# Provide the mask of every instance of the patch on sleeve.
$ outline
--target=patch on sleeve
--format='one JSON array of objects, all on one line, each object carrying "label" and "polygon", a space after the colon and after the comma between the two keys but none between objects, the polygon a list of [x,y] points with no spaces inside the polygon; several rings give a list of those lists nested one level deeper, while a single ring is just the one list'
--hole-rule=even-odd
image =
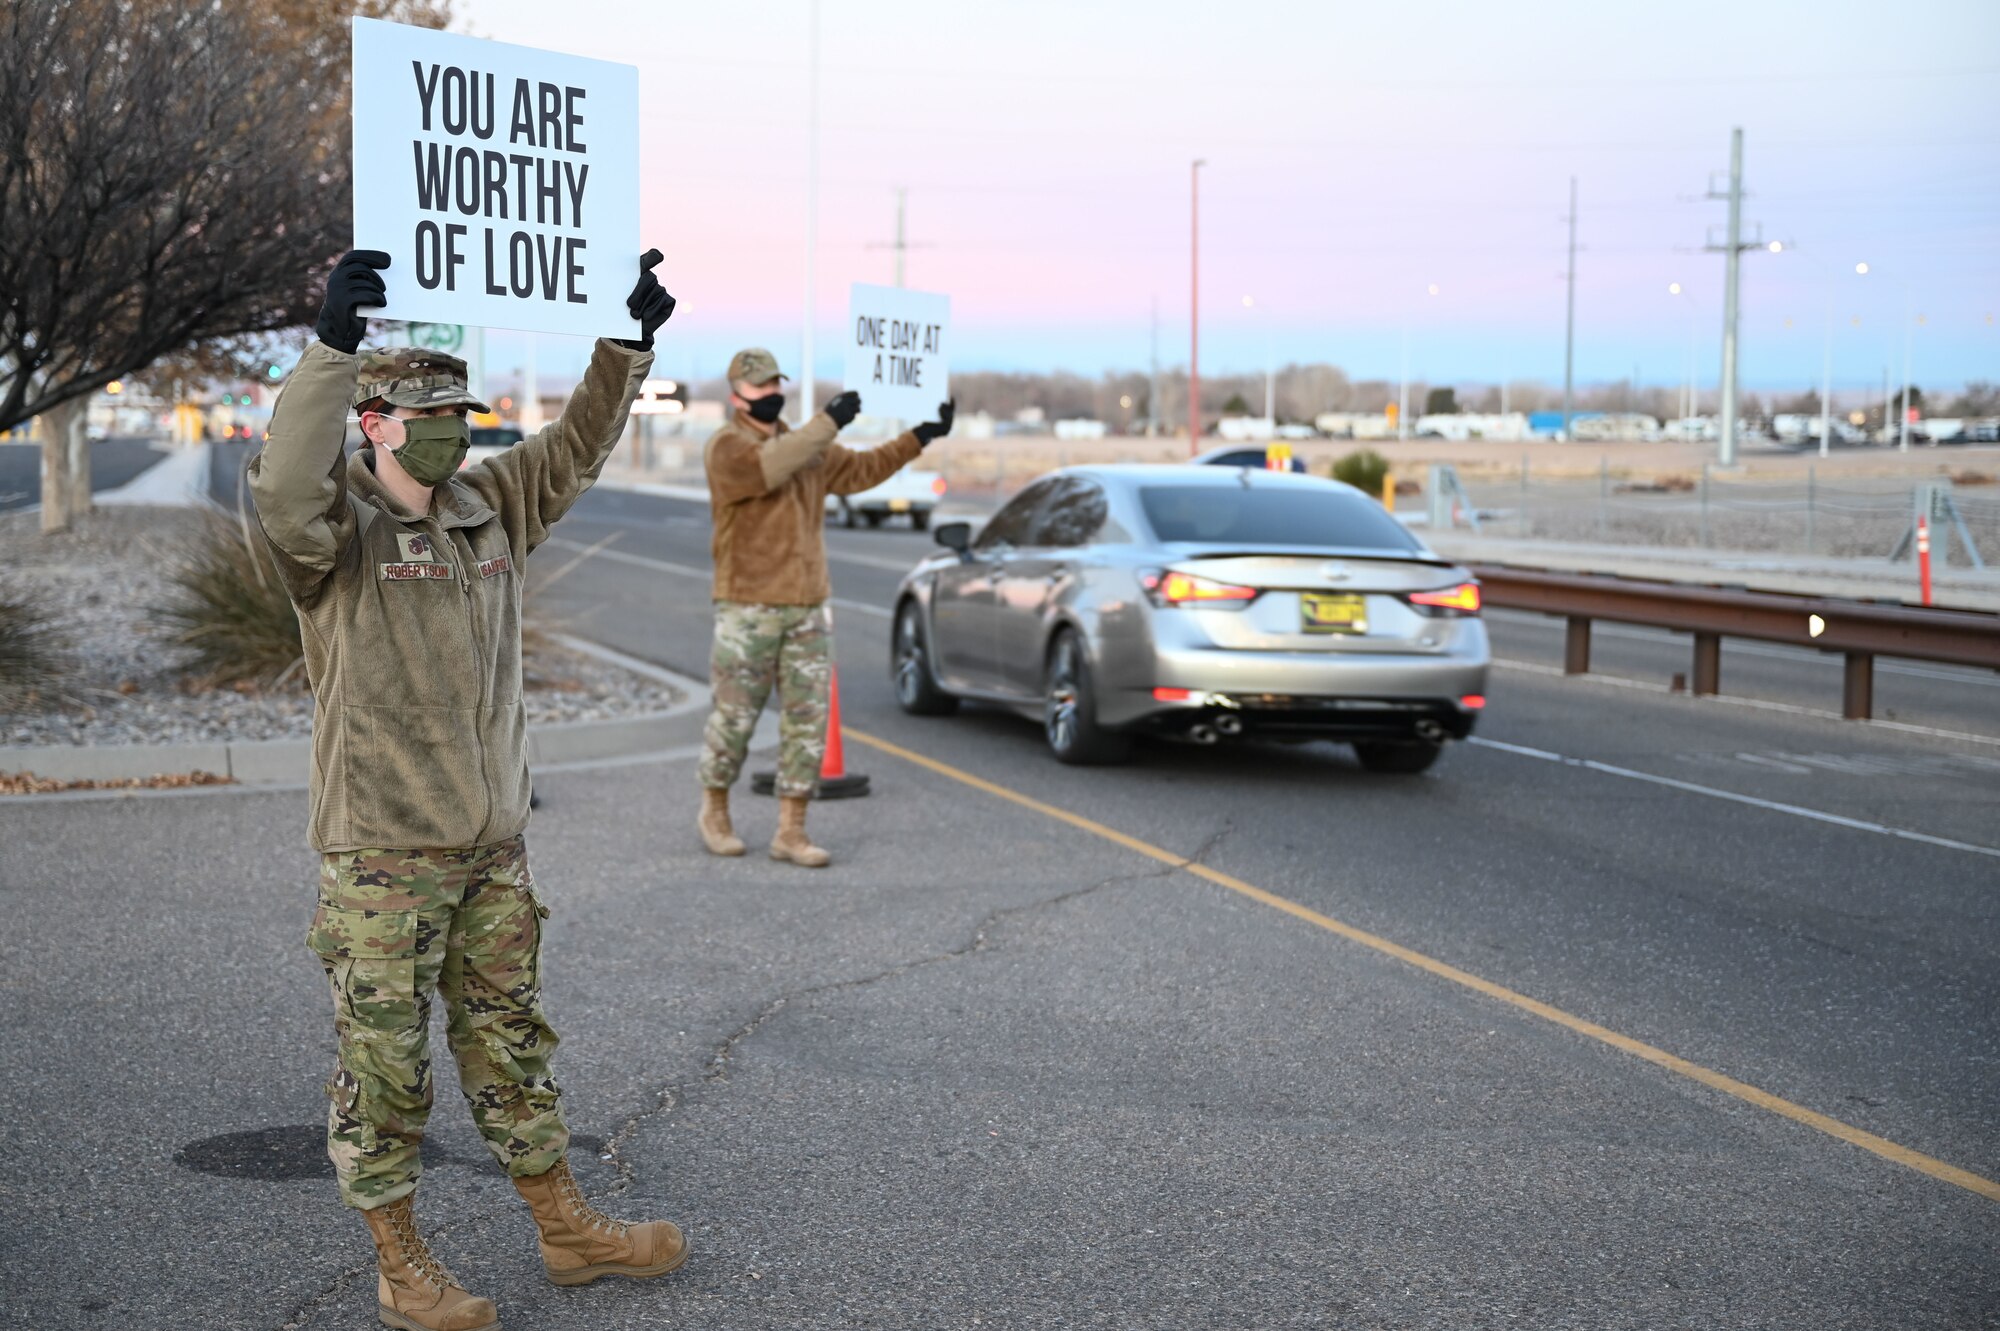
[{"label": "patch on sleeve", "polygon": [[434,579],[451,579],[452,571],[448,564],[434,562],[397,562],[379,564],[381,580],[396,581]]},{"label": "patch on sleeve", "polygon": [[436,562],[437,558],[434,543],[429,535],[422,533],[398,533],[396,539],[404,561]]},{"label": "patch on sleeve", "polygon": [[488,578],[511,570],[511,557],[507,555],[501,555],[480,562],[477,567],[482,578]]}]

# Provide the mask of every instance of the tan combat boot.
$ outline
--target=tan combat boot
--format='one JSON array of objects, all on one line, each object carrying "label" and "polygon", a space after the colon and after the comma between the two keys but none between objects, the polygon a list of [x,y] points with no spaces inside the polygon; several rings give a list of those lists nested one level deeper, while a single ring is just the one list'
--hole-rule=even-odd
[{"label": "tan combat boot", "polygon": [[488,1299],[471,1295],[428,1249],[414,1221],[412,1196],[362,1212],[378,1254],[378,1317],[384,1325],[404,1331],[497,1331],[500,1325],[495,1305]]},{"label": "tan combat boot", "polygon": [[540,1235],[539,1244],[549,1280],[557,1285],[570,1286],[590,1283],[606,1273],[641,1278],[659,1276],[679,1268],[686,1261],[687,1245],[679,1229],[669,1221],[627,1222],[609,1218],[587,1204],[565,1159],[541,1175],[514,1178],[515,1186],[530,1206]]},{"label": "tan combat boot", "polygon": [[805,830],[805,819],[809,798],[787,796],[780,799],[781,816],[778,830],[770,846],[770,854],[773,859],[791,862],[804,867],[824,867],[831,862],[828,852],[812,843]]},{"label": "tan combat boot", "polygon": [[734,832],[729,812],[727,789],[703,788],[702,808],[698,820],[698,830],[709,853],[719,856],[739,856],[745,853],[745,844]]}]

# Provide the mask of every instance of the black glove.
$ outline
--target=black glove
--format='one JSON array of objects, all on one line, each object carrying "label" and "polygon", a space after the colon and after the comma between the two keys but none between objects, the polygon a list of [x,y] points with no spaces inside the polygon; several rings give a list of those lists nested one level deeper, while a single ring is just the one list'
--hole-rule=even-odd
[{"label": "black glove", "polygon": [[367,306],[381,307],[386,304],[385,287],[378,270],[389,268],[392,259],[388,253],[374,250],[353,250],[344,255],[328,278],[325,298],[316,326],[317,338],[329,347],[350,355],[355,354],[366,333],[366,317],[360,314],[358,307]]},{"label": "black glove", "polygon": [[849,389],[833,397],[826,404],[824,410],[839,428],[846,428],[860,412],[861,400],[859,393]]},{"label": "black glove", "polygon": [[663,260],[662,252],[650,247],[640,259],[641,274],[628,300],[628,312],[641,323],[642,335],[638,340],[613,339],[619,345],[638,351],[652,350],[656,330],[670,318],[676,304],[675,299],[663,289],[657,277],[651,270]]},{"label": "black glove", "polygon": [[926,446],[936,439],[949,434],[953,426],[955,415],[955,398],[939,405],[937,420],[916,426],[913,431],[919,441],[920,447]]}]

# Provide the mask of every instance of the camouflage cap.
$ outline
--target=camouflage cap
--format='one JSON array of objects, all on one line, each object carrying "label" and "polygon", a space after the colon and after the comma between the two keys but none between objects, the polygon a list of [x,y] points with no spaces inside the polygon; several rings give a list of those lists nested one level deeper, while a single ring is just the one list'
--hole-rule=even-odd
[{"label": "camouflage cap", "polygon": [[742,382],[755,386],[759,386],[788,378],[779,372],[775,356],[767,350],[760,348],[749,348],[738,352],[732,359],[727,369],[727,378],[731,385]]},{"label": "camouflage cap", "polygon": [[367,352],[361,357],[354,393],[355,407],[379,397],[396,406],[411,408],[463,405],[481,413],[491,410],[469,391],[465,361],[446,353],[422,347],[394,347]]}]

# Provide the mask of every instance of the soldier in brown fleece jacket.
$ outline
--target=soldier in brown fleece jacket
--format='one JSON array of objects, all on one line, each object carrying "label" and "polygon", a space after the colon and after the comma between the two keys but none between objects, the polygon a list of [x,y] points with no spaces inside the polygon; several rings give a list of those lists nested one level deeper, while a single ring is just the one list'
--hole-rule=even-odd
[{"label": "soldier in brown fleece jacket", "polygon": [[742,855],[745,848],[729,819],[728,792],[740,772],[754,725],[774,685],[780,697],[780,753],[775,789],[780,801],[780,822],[770,856],[806,867],[823,867],[831,858],[805,834],[805,813],[824,754],[832,665],[827,599],[831,594],[823,532],[826,495],[858,493],[879,484],[952,427],[953,403],[940,404],[939,417],[871,450],[851,451],[834,441],[860,410],[859,394],[843,392],[797,431],[779,420],[784,401],[778,364],[769,351],[754,347],[737,353],[728,369],[732,418],[705,445],[704,460],[711,493],[716,625],[710,662],[714,700],[697,777],[704,791],[698,826],[706,849],[720,856]]}]

